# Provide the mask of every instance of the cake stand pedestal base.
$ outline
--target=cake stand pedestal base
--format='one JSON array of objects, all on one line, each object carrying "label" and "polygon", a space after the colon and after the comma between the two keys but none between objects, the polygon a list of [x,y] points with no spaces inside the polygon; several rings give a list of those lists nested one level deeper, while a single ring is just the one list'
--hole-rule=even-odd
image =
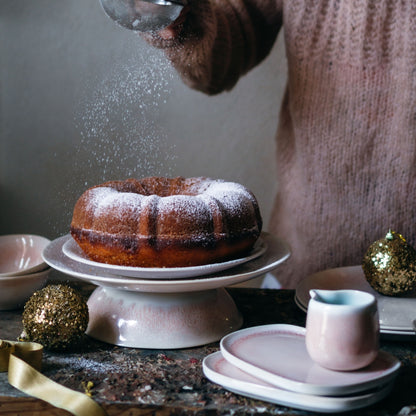
[{"label": "cake stand pedestal base", "polygon": [[157,349],[173,349],[193,347],[203,345],[220,340],[223,336],[240,328],[242,324],[242,318],[233,300],[224,288],[193,292],[171,293],[136,292],[98,286],[88,300],[89,314],[89,323],[86,333],[93,338],[115,345],[127,347]]}]

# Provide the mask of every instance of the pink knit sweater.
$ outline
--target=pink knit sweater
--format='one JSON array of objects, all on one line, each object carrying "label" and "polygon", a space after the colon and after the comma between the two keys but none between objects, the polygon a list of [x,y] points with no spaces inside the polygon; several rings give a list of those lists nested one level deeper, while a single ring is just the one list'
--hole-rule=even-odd
[{"label": "pink knit sweater", "polygon": [[416,0],[191,0],[190,10],[178,39],[160,43],[188,85],[211,94],[231,88],[241,76],[267,56],[283,24],[288,65],[288,82],[281,109],[277,139],[278,193],[268,230],[288,241],[292,250],[292,258],[275,272],[285,288],[293,287],[310,273],[328,268],[359,264],[366,249],[371,242],[384,236],[390,228],[404,235],[412,245],[416,241]]}]

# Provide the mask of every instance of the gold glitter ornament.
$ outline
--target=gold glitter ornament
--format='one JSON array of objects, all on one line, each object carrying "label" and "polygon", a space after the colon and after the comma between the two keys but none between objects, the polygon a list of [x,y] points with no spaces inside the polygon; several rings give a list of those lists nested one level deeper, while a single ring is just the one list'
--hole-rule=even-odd
[{"label": "gold glitter ornament", "polygon": [[362,267],[366,278],[370,285],[378,292],[384,295],[391,296],[398,296],[403,295],[412,291],[416,288],[416,250],[406,242],[402,235],[393,231],[389,231],[384,238],[376,241],[369,247],[362,261]]},{"label": "gold glitter ornament", "polygon": [[80,294],[76,290],[66,285],[59,284],[55,285],[50,285],[34,293],[25,305],[22,317],[23,328],[22,339],[40,343],[47,349],[56,350],[64,350],[76,345],[82,337],[87,327],[89,317],[87,304]]}]

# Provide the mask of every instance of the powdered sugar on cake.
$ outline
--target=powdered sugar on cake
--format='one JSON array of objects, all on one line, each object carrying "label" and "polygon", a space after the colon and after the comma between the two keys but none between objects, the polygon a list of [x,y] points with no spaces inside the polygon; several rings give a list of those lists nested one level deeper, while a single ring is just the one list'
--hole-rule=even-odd
[{"label": "powdered sugar on cake", "polygon": [[[261,232],[262,222],[257,202],[252,193],[243,186],[235,183],[205,178],[173,178],[153,177],[140,180],[131,179],[110,182],[91,188],[84,193],[75,206],[73,220],[71,224],[71,233],[83,249],[87,249],[96,260],[116,264],[146,267],[179,267],[217,262],[244,254],[251,248]],[[144,261],[139,255],[148,256]],[[166,261],[162,260],[165,253]]]}]

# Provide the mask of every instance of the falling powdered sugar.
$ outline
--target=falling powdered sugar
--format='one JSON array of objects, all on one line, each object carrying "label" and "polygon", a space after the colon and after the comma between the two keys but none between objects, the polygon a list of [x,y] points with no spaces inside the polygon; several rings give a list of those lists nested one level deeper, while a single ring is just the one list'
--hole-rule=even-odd
[{"label": "falling powdered sugar", "polygon": [[71,158],[71,178],[56,191],[62,203],[61,218],[63,224],[70,222],[73,206],[84,190],[92,186],[111,180],[125,179],[130,177],[139,178],[149,176],[171,176],[176,159],[174,143],[170,142],[163,125],[163,119],[160,115],[163,106],[168,105],[168,101],[172,94],[171,83],[177,75],[162,51],[149,47],[134,35],[123,47],[123,55],[128,57],[120,63],[120,58],[109,69],[102,78],[98,79],[92,76],[84,81],[83,96],[78,104],[74,122],[79,134],[79,139],[72,154],[66,154],[65,158]]},{"label": "falling powdered sugar", "polygon": [[77,152],[78,170],[83,171],[85,186],[94,185],[108,180],[159,175],[169,176],[174,160],[173,144],[169,143],[159,116],[161,106],[166,104],[171,93],[170,85],[175,73],[166,57],[159,50],[142,48],[139,42],[135,38],[137,52],[125,62],[116,64],[112,72],[97,85],[97,89],[83,104],[78,118],[81,140]]}]

